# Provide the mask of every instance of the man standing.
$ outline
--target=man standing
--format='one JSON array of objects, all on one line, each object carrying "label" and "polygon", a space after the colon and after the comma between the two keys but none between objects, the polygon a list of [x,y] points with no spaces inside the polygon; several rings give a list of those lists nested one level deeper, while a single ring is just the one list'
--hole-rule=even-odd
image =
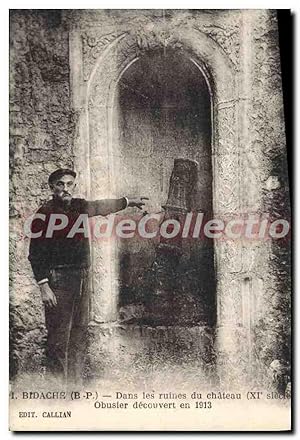
[{"label": "man standing", "polygon": [[[76,173],[69,169],[58,169],[49,176],[48,182],[53,194],[53,198],[38,209],[31,228],[32,234],[30,243],[29,258],[35,278],[40,288],[42,298],[45,308],[45,320],[48,333],[47,342],[47,348],[48,370],[56,380],[60,378],[64,382],[68,380],[78,380],[81,372],[80,360],[83,360],[89,311],[89,302],[88,271],[90,264],[89,238],[82,234],[67,236],[73,226],[80,215],[84,214],[89,217],[114,213],[129,207],[137,207],[141,210],[147,197],[133,198],[108,199],[92,201],[72,197],[76,185],[75,183]],[[56,220],[63,218],[67,219],[65,228],[55,228]],[[50,235],[48,225],[53,226]]]}]

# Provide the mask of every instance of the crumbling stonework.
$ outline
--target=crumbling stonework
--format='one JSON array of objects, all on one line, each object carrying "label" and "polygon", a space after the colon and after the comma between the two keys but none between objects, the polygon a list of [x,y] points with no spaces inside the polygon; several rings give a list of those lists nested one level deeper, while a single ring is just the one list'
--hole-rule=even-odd
[{"label": "crumbling stonework", "polygon": [[[252,65],[253,84],[252,99],[252,109],[249,113],[252,143],[260,153],[260,174],[261,202],[260,211],[270,214],[271,219],[285,218],[290,221],[290,216],[288,174],[286,159],[285,129],[284,120],[280,60],[278,46],[277,22],[275,15],[265,11],[255,20],[254,27]],[[260,354],[256,358],[260,366],[265,365],[269,366],[274,359],[278,359],[283,363],[287,362],[290,366],[291,354],[291,287],[290,283],[291,269],[289,238],[278,241],[274,240],[270,243],[265,263],[259,270],[255,268],[265,285],[264,294],[255,320],[254,333],[255,352]]]},{"label": "crumbling stonework", "polygon": [[73,145],[74,125],[73,114],[70,104],[70,99],[68,30],[61,20],[61,12],[33,11],[12,11],[10,25],[10,180],[10,290],[11,312],[11,367],[13,374],[17,371],[38,371],[41,367],[44,353],[45,333],[44,319],[39,289],[33,279],[30,265],[27,259],[29,243],[28,239],[24,239],[22,232],[24,221],[28,216],[34,213],[40,204],[49,198],[50,194],[47,180],[50,173],[59,167],[73,166]]},{"label": "crumbling stonework", "polygon": [[[172,51],[194,63],[201,79],[207,86],[211,107],[211,133],[202,136],[211,139],[211,145],[201,148],[200,163],[207,163],[201,184],[209,189],[204,199],[212,204],[213,215],[218,218],[248,214],[270,214],[272,218],[289,218],[288,183],[276,12],[260,10],[255,11],[221,10],[192,11],[128,10],[75,10],[71,11],[21,11],[12,13],[11,25],[11,296],[13,369],[19,371],[39,368],[42,362],[45,331],[39,291],[33,280],[27,258],[28,241],[19,239],[22,222],[48,196],[47,175],[58,166],[73,166],[78,173],[79,193],[83,197],[98,198],[147,189],[141,177],[135,180],[138,168],[148,166],[148,159],[142,158],[140,167],[136,163],[138,150],[129,161],[122,139],[114,136],[121,112],[117,98],[122,78],[132,72],[138,59],[145,59],[156,51]],[[119,285],[118,248],[93,246],[90,338],[86,364],[86,375],[105,375],[113,366],[119,374],[129,369],[133,358],[146,366],[150,339],[154,347],[160,331],[163,340],[181,340],[180,334],[185,333],[188,337],[178,350],[177,363],[183,345],[190,348],[190,357],[198,359],[202,378],[210,376],[208,365],[202,365],[208,351],[216,377],[224,384],[249,384],[252,380],[265,385],[265,376],[272,361],[290,362],[290,297],[289,242],[228,241],[214,243],[214,262],[216,278],[216,326],[212,328],[152,328],[124,323],[119,326],[122,314],[138,315],[140,304],[131,304],[132,312],[125,308],[119,313]],[[156,188],[149,186],[147,195],[161,205],[166,202],[170,165],[177,156],[170,150],[169,164],[163,162],[162,151],[149,155],[161,164],[162,184]],[[118,182],[119,174],[112,164],[125,164],[128,160],[126,171],[134,178]],[[146,142],[140,134],[141,154],[147,153]],[[202,336],[197,344],[198,333],[210,335],[208,343]],[[140,257],[146,250],[141,246],[135,251]]]}]

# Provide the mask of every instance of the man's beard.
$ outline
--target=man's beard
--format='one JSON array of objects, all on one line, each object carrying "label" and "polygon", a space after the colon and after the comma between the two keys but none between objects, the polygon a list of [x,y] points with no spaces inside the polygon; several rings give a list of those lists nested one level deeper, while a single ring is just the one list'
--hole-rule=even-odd
[{"label": "man's beard", "polygon": [[64,204],[68,205],[71,201],[72,199],[72,195],[69,193],[65,191],[61,193],[56,196],[57,198],[63,202],[63,204]]}]

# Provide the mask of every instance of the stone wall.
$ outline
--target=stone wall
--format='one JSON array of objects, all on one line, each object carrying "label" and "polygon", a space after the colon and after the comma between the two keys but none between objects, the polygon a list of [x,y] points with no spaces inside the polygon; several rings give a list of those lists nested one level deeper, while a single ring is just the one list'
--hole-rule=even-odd
[{"label": "stone wall", "polygon": [[[252,86],[251,106],[249,110],[250,131],[252,150],[259,154],[260,174],[256,184],[260,189],[260,202],[259,211],[269,214],[273,220],[284,218],[290,221],[289,186],[285,137],[284,111],[281,76],[280,55],[278,45],[278,34],[276,14],[272,12],[262,11],[253,23],[252,52],[251,64]],[[261,252],[266,261],[258,267],[259,261],[254,267],[256,277],[260,277],[264,282],[263,296],[259,291],[257,297],[258,305],[253,324],[253,336],[255,359],[263,374],[265,367],[270,365],[272,361],[279,360],[282,365],[290,365],[291,359],[291,283],[290,238],[283,240],[272,240],[268,248],[268,254]]]},{"label": "stone wall", "polygon": [[[11,18],[11,146],[11,195],[12,199],[11,242],[11,301],[14,368],[27,371],[39,364],[42,354],[45,334],[39,292],[33,281],[27,258],[28,242],[19,239],[19,230],[28,210],[34,210],[46,196],[48,173],[58,166],[74,166],[79,175],[79,190],[81,195],[93,198],[106,197],[115,193],[117,187],[109,171],[110,162],[116,154],[113,136],[115,90],[124,73],[136,59],[154,50],[168,47],[191,58],[209,87],[212,104],[212,202],[215,216],[269,213],[276,218],[289,216],[288,185],[276,11],[231,11],[91,10],[14,12]],[[217,281],[217,319],[216,334],[212,336],[211,329],[187,329],[187,343],[201,359],[208,347],[212,357],[212,345],[217,354],[218,374],[223,383],[249,383],[255,375],[255,381],[263,383],[270,364],[273,360],[289,361],[290,303],[289,242],[215,242],[215,262]],[[111,249],[94,249],[92,309],[90,332],[90,349],[87,366],[99,366],[99,374],[110,368],[109,353],[112,361],[116,355],[115,347],[120,346],[125,370],[150,334],[158,336],[153,329],[127,328],[128,333],[113,322],[118,318],[118,285],[110,279],[117,279],[117,270],[112,262],[115,254]],[[197,332],[210,335],[208,344],[197,345],[193,339]],[[166,328],[163,339],[174,338],[174,331]],[[158,195],[150,187],[148,196],[156,200]],[[163,167],[166,176],[170,170]]]},{"label": "stone wall", "polygon": [[22,235],[23,224],[26,217],[34,213],[41,203],[48,199],[50,195],[47,179],[50,173],[59,167],[73,167],[73,147],[74,125],[73,113],[70,106],[69,57],[68,31],[61,19],[61,12],[33,11],[12,11],[10,19],[10,210],[10,291],[11,313],[11,373],[18,371],[35,371],[40,369],[44,351],[45,330],[41,299],[39,289],[33,279],[30,265],[27,259],[29,242]]}]

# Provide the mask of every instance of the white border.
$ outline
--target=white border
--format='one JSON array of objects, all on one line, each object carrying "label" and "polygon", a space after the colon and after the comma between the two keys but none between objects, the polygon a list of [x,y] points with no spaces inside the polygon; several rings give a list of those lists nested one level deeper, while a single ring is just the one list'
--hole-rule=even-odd
[{"label": "white border", "polygon": [[75,0],[55,0],[49,1],[31,0],[26,4],[21,0],[11,0],[10,2],[1,2],[1,9],[91,9],[176,9],[292,9],[296,11],[299,7],[296,0],[285,1],[283,0],[244,0],[230,0],[226,1],[222,0],[187,0],[183,2],[176,0],[128,0],[125,2],[118,0],[104,0],[100,1],[94,0],[81,1]]},{"label": "white border", "polygon": [[[1,235],[1,272],[0,276],[1,286],[0,292],[1,296],[1,311],[2,315],[0,319],[1,331],[1,354],[2,358],[1,367],[1,396],[0,419],[1,438],[11,437],[12,433],[8,432],[8,329],[8,175],[8,147],[9,143],[8,134],[8,20],[8,9],[87,9],[91,8],[112,9],[221,9],[292,9],[295,15],[295,70],[294,74],[295,82],[295,105],[294,122],[295,134],[294,143],[295,165],[294,174],[295,178],[294,199],[294,228],[299,227],[299,216],[298,210],[300,199],[298,190],[300,162],[298,150],[300,146],[298,142],[298,124],[299,88],[297,82],[299,75],[299,18],[300,2],[295,0],[286,1],[282,0],[227,1],[207,0],[191,1],[187,0],[183,2],[166,0],[134,1],[121,2],[120,0],[98,0],[74,1],[58,0],[46,1],[36,0],[25,3],[19,0],[12,0],[8,2],[2,1],[0,7],[0,29],[1,67],[0,71],[1,103],[1,152],[0,169],[1,183],[0,187],[1,215],[0,219]],[[294,359],[294,374],[299,366],[299,326],[297,322],[300,317],[299,300],[297,300],[298,284],[295,278],[294,305],[294,349],[297,355]],[[296,398],[294,412],[295,418],[294,422],[297,432],[299,415],[298,398]],[[300,266],[299,259],[294,258],[294,275],[300,274]],[[299,234],[295,234],[294,253],[300,246]],[[113,438],[123,434],[102,434],[101,437]],[[207,434],[201,433],[200,435],[211,439],[219,434]],[[297,379],[295,392],[299,397],[299,376]],[[87,434],[81,433],[78,438],[86,438]],[[177,438],[186,436],[188,434],[176,434]],[[56,438],[64,438],[62,434],[56,434]],[[257,438],[264,438],[264,434],[257,434]],[[43,434],[35,434],[35,438],[40,438]],[[285,438],[291,434],[280,434]]]}]

